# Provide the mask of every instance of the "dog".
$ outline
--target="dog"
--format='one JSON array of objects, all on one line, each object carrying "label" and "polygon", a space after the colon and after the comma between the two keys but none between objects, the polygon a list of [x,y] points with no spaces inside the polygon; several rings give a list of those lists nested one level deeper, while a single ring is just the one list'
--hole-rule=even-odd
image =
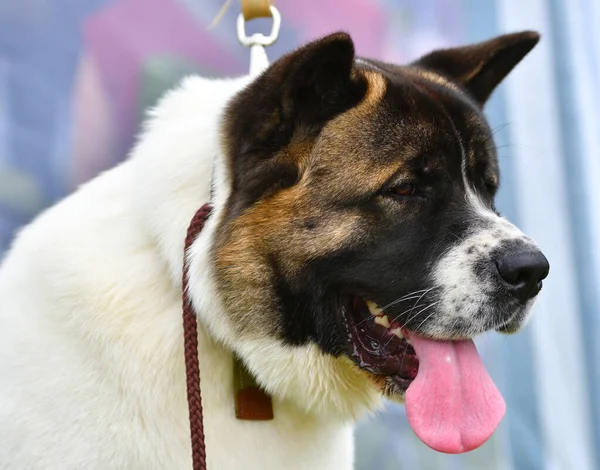
[{"label": "dog", "polygon": [[[482,109],[495,88],[538,42],[538,33],[528,31],[499,36],[481,43],[435,51],[405,66],[356,57],[352,37],[342,32],[323,37],[280,58],[259,76],[213,80],[188,76],[151,111],[130,157],[42,213],[18,234],[0,269],[0,469],[182,469],[192,467],[181,320],[181,291],[185,233],[196,210],[209,201],[214,210],[187,252],[189,297],[199,322],[198,345],[208,469],[352,469],[354,422],[381,407],[384,399],[406,402],[408,419],[415,432],[429,446],[441,452],[464,452],[483,444],[504,414],[504,402],[486,373],[471,338],[490,329],[512,334],[523,326],[550,267],[537,244],[496,212],[493,200],[499,184],[499,169],[491,131]],[[237,357],[272,399],[274,418],[265,422],[235,418],[233,373]]]}]

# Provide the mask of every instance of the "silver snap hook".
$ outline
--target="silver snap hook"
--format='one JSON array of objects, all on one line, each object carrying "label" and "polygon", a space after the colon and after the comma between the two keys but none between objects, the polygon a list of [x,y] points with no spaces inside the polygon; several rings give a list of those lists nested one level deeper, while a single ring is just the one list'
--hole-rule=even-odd
[{"label": "silver snap hook", "polygon": [[272,4],[269,8],[271,13],[273,22],[270,34],[266,36],[261,33],[256,33],[248,37],[245,30],[245,20],[243,14],[240,13],[237,20],[237,31],[238,39],[243,46],[250,47],[255,45],[266,46],[272,45],[277,39],[279,34],[281,23],[281,16],[279,12]]}]

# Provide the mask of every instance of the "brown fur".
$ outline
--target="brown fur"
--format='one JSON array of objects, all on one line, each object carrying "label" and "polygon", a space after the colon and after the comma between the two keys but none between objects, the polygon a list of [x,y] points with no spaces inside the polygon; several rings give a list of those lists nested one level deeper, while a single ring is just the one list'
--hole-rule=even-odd
[{"label": "brown fur", "polygon": [[[275,159],[296,167],[301,176],[297,185],[283,190],[261,201],[238,217],[227,229],[228,237],[218,248],[215,257],[228,302],[232,312],[245,312],[233,320],[235,324],[253,325],[251,329],[246,328],[246,334],[255,328],[263,335],[267,330],[277,334],[276,322],[263,313],[276,310],[275,299],[269,300],[272,294],[269,266],[269,256],[280,254],[286,274],[291,274],[306,262],[343,247],[345,242],[358,233],[361,216],[358,211],[331,213],[324,202],[330,197],[342,198],[351,192],[362,189],[371,189],[384,183],[395,170],[395,165],[381,168],[379,174],[373,174],[373,169],[362,155],[375,152],[367,139],[357,138],[356,132],[369,132],[365,125],[385,94],[385,79],[374,71],[356,70],[368,83],[368,89],[360,104],[335,118],[324,126],[317,143],[317,138],[296,138],[274,155]],[[365,187],[349,186],[344,169],[351,168],[354,174],[353,179],[365,181]],[[271,305],[262,313],[240,308],[241,302],[264,306]],[[354,141],[356,147],[348,149],[348,142]],[[248,298],[249,294],[255,299],[255,304]],[[241,287],[240,279],[248,284]]]}]

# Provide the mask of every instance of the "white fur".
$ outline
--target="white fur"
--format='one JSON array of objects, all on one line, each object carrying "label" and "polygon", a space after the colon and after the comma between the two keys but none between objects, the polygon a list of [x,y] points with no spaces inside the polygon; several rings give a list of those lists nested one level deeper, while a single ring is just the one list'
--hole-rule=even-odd
[{"label": "white fur", "polygon": [[[491,278],[483,278],[475,273],[473,264],[482,259],[489,260],[491,252],[503,241],[518,240],[524,244],[530,245],[533,249],[537,248],[536,243],[505,218],[498,215],[487,206],[473,188],[466,174],[466,156],[463,150],[462,172],[467,204],[473,218],[472,224],[475,228],[449,250],[437,261],[433,277],[435,286],[438,290],[439,300],[436,304],[437,310],[445,313],[429,320],[429,333],[434,335],[444,333],[456,320],[466,320],[472,325],[468,336],[474,336],[490,329],[491,325],[487,324],[483,318],[477,318],[477,310],[489,303],[490,294],[496,288],[496,281]],[[524,306],[527,314],[533,304],[533,299]],[[460,308],[455,307],[460,301]]]},{"label": "white fur", "polygon": [[[191,469],[191,462],[182,339],[180,282],[185,231],[195,211],[209,199],[214,160],[219,161],[219,118],[226,103],[249,79],[211,81],[191,77],[160,103],[130,159],[101,175],[41,215],[20,233],[0,269],[0,469]],[[346,366],[319,353],[316,347],[290,348],[266,339],[236,342],[218,297],[207,253],[221,209],[229,191],[227,173],[222,165],[216,167],[215,213],[191,249],[190,294],[202,320],[199,326],[199,354],[209,470],[350,469],[353,465],[352,421],[381,402],[375,389],[339,383],[340,375],[331,372]],[[274,395],[274,420],[265,422],[240,421],[234,417],[232,386],[232,348],[242,355]]]}]

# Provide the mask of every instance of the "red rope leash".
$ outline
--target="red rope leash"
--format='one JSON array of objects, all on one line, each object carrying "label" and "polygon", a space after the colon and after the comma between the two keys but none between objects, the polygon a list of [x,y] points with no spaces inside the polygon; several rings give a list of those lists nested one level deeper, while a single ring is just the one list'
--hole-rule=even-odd
[{"label": "red rope leash", "polygon": [[186,371],[187,393],[192,451],[193,470],[207,470],[204,429],[203,423],[198,354],[197,319],[187,292],[187,251],[203,228],[213,208],[207,203],[198,210],[191,221],[185,241],[182,281],[184,349]]}]

